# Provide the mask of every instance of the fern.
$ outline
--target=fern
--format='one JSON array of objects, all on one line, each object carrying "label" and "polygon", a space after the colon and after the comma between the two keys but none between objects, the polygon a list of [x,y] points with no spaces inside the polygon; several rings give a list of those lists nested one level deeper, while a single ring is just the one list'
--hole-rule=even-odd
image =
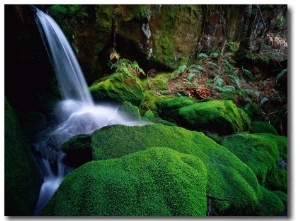
[{"label": "fern", "polygon": [[227,76],[231,77],[239,89],[241,89],[240,80],[237,76],[233,75],[229,75]]},{"label": "fern", "polygon": [[211,52],[210,57],[214,58],[218,58],[219,54],[220,53],[212,53]]},{"label": "fern", "polygon": [[181,65],[180,67],[179,65],[177,72],[180,74],[182,74],[185,70],[187,67],[186,65]]},{"label": "fern", "polygon": [[198,55],[198,59],[202,60],[203,59],[208,57],[205,53],[201,53],[199,54]]},{"label": "fern", "polygon": [[216,76],[218,77],[215,77],[214,82],[214,86],[217,87],[222,87],[223,81],[223,80],[220,76]]},{"label": "fern", "polygon": [[195,75],[195,73],[189,73],[189,76],[188,74],[187,78],[190,82],[194,77]]},{"label": "fern", "polygon": [[283,69],[277,76],[277,80],[283,76],[287,71],[287,69]]},{"label": "fern", "polygon": [[214,86],[214,89],[216,89],[221,92],[234,92],[235,91],[235,87],[231,85],[226,85],[222,87],[216,86]]}]

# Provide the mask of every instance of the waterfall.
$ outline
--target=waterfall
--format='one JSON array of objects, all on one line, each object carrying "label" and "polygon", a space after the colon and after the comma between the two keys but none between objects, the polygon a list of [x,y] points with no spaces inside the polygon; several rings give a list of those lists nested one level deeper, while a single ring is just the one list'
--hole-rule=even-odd
[{"label": "waterfall", "polygon": [[48,15],[41,11],[42,10],[36,9],[36,19],[43,41],[46,46],[51,61],[61,90],[62,96],[64,100],[70,99],[77,100],[89,105],[93,104],[91,96],[88,90],[87,84],[83,76],[82,71],[79,64],[69,43],[64,34],[56,22]]},{"label": "waterfall", "polygon": [[34,136],[33,145],[37,151],[39,156],[38,160],[44,177],[44,182],[40,190],[40,194],[34,214],[38,214],[39,212],[51,198],[63,179],[73,169],[63,164],[64,153],[61,150],[62,144],[75,135],[84,134],[90,134],[94,131],[108,125],[121,124],[130,126],[137,125],[145,125],[141,122],[129,121],[118,111],[118,106],[109,104],[105,105],[95,105],[93,101],[83,74],[77,60],[71,47],[62,31],[55,21],[47,14],[34,7],[33,9],[38,27],[56,75],[61,91],[62,101],[55,106],[53,112],[56,118],[57,125],[52,125]]}]

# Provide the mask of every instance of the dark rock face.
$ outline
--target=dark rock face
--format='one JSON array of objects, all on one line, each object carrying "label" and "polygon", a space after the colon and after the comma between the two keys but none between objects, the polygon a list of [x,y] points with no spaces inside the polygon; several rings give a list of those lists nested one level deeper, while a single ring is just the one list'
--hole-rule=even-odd
[{"label": "dark rock face", "polygon": [[6,100],[5,103],[5,216],[27,216],[32,215],[34,209],[39,195],[39,191],[43,181],[43,179],[37,163],[34,158],[23,134],[21,131],[19,123],[13,110]]}]

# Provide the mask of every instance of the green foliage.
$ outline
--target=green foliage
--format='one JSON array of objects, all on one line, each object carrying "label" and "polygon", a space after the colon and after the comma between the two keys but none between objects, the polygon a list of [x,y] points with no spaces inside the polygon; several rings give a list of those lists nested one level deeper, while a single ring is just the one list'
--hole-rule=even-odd
[{"label": "green foliage", "polygon": [[95,161],[88,163],[72,172],[66,177],[53,197],[40,214],[50,216],[205,216],[206,212],[206,197],[207,173],[206,167],[200,159],[194,156],[177,152],[168,148],[153,147],[146,150],[127,155],[116,159],[101,161]]},{"label": "green foliage", "polygon": [[208,58],[208,55],[204,53],[200,53],[199,55],[198,53],[198,59],[200,60],[206,58]]},{"label": "green foliage", "polygon": [[233,154],[225,148],[219,145],[200,132],[190,131],[183,128],[172,126],[166,126],[159,124],[150,124],[152,125],[130,127],[119,125],[106,127],[94,132],[92,136],[92,141],[93,155],[95,160],[100,159],[104,159],[117,158],[132,153],[150,148],[154,146],[161,147],[167,146],[179,152],[199,157],[207,167],[208,174],[207,191],[210,195],[221,198],[227,198],[229,201],[223,201],[218,203],[216,208],[221,215],[231,208],[236,212],[239,211],[244,214],[251,214],[252,208],[256,206],[259,198],[258,193],[259,187],[255,176],[249,167],[243,163]]},{"label": "green foliage", "polygon": [[219,54],[219,53],[214,52],[209,55],[211,58],[218,58]]},{"label": "green foliage", "polygon": [[182,66],[179,66],[177,71],[180,75],[181,74],[186,70],[187,66],[185,65],[180,65]]},{"label": "green foliage", "polygon": [[279,79],[287,73],[287,69],[286,68],[282,70],[277,76],[277,81]]},{"label": "green foliage", "polygon": [[13,109],[5,98],[5,124],[4,132],[5,138],[4,142],[5,148],[5,174],[4,178],[5,194],[5,216],[31,216],[34,210],[38,199],[40,187],[41,187],[43,180],[42,176],[37,163],[34,158],[24,135],[22,131],[16,115]]},{"label": "green foliage", "polygon": [[134,7],[134,14],[136,18],[142,21],[143,21],[144,18],[147,18],[148,23],[150,21],[152,12],[151,13],[150,5],[137,5],[135,6]]},{"label": "green foliage", "polygon": [[239,43],[235,42],[229,42],[228,41],[227,46],[229,46],[231,52],[236,52],[237,51],[239,47]]},{"label": "green foliage", "polygon": [[111,69],[115,69],[115,72],[119,72],[124,74],[128,76],[133,78],[141,75],[141,74],[145,76],[145,75],[144,71],[140,68],[137,62],[135,61],[132,62],[126,59],[120,59],[115,63],[113,63],[109,61],[109,65]]}]

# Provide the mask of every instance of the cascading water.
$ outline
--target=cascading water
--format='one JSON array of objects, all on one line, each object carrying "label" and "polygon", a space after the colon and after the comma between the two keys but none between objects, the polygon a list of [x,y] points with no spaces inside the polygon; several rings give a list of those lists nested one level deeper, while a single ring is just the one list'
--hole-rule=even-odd
[{"label": "cascading water", "polygon": [[95,105],[90,94],[83,74],[72,49],[62,31],[55,21],[47,14],[36,8],[34,10],[37,24],[51,61],[60,87],[63,100],[57,104],[54,109],[54,113],[56,117],[57,124],[50,127],[36,135],[33,145],[38,152],[40,157],[38,158],[44,177],[44,182],[41,188],[38,202],[36,207],[35,214],[39,212],[51,198],[63,179],[72,169],[63,164],[64,153],[60,149],[63,143],[73,136],[81,134],[90,134],[94,131],[105,126],[115,124],[121,124],[130,126],[135,125],[144,125],[141,121],[136,122],[128,121],[122,114],[118,112],[118,106],[110,105]]}]

